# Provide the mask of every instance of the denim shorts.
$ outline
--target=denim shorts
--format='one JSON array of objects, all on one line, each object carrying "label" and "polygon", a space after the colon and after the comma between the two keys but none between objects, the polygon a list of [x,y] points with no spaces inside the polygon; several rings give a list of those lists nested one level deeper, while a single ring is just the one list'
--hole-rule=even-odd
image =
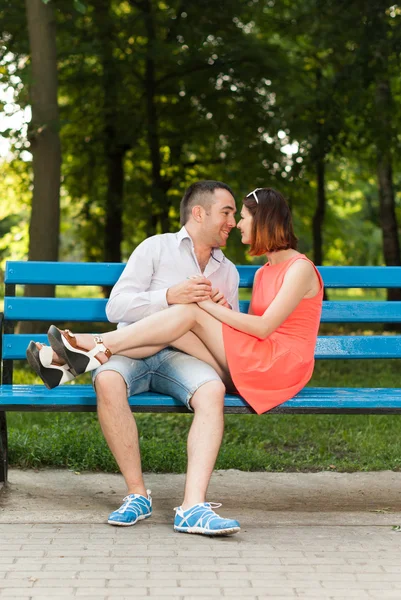
[{"label": "denim shorts", "polygon": [[167,347],[151,357],[140,359],[133,359],[115,354],[105,363],[93,371],[92,378],[93,384],[100,371],[114,371],[119,373],[126,383],[128,396],[150,391],[170,395],[184,404],[191,410],[190,401],[195,392],[204,384],[211,381],[222,381],[213,367],[202,361],[183,352]]}]

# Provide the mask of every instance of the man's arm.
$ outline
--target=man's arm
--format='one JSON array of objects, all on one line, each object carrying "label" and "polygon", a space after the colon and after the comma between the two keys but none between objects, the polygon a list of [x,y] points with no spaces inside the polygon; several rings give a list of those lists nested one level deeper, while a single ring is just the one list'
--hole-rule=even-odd
[{"label": "man's arm", "polygon": [[160,240],[155,236],[141,243],[131,255],[119,279],[113,288],[106,309],[106,314],[109,321],[114,323],[123,322],[135,322],[145,317],[168,307],[166,298],[167,288],[153,291],[149,291],[152,277],[158,264],[160,252]]},{"label": "man's arm", "polygon": [[210,281],[203,277],[185,280],[175,285],[157,290],[149,291],[153,275],[158,268],[161,249],[159,236],[154,236],[141,243],[134,251],[129,259],[125,268],[119,279],[113,288],[106,309],[106,314],[110,322],[135,322],[158,311],[163,310],[172,304],[181,304],[204,301],[210,298],[211,286]]}]

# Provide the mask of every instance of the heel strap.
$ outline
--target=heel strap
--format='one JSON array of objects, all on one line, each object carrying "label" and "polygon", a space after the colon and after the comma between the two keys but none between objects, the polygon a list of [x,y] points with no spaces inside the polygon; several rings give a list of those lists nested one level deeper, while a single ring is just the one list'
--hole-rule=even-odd
[{"label": "heel strap", "polygon": [[103,342],[103,338],[101,336],[95,335],[94,336],[94,340],[96,344],[96,353],[101,352],[103,352],[109,359],[112,355],[110,349],[105,346]]},{"label": "heel strap", "polygon": [[[112,352],[104,345],[102,337],[98,335],[92,335],[95,342],[95,347],[89,351],[85,351],[88,356],[97,358],[95,357],[99,352],[103,352],[109,359],[112,355]],[[65,337],[70,339],[66,340],[75,348],[79,350],[84,350],[78,347],[75,334],[68,329],[66,329],[61,333]]]}]

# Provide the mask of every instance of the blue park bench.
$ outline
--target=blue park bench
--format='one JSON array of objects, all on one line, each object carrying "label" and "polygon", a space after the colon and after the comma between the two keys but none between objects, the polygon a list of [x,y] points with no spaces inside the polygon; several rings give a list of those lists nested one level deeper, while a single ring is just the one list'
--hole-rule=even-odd
[{"label": "blue park bench", "polygon": [[[25,298],[16,295],[16,285],[33,284],[47,284],[83,286],[113,286],[124,268],[124,264],[25,262],[7,262],[5,277],[5,297],[0,340],[0,353],[2,372],[2,384],[0,388],[0,482],[7,480],[7,440],[6,411],[96,411],[96,397],[91,385],[64,385],[49,391],[44,385],[13,384],[13,360],[24,359],[26,348],[32,336],[14,333],[14,323],[20,321],[77,322],[92,323],[92,330],[96,330],[94,323],[106,322],[105,299],[71,298]],[[277,413],[401,413],[401,388],[325,388],[307,387],[292,399],[271,411]],[[401,335],[374,335],[364,336],[350,335],[346,336],[322,336],[318,338],[315,356],[319,359],[357,359],[401,358]],[[379,302],[325,301],[321,321],[335,323],[384,323],[401,322],[401,302]],[[319,267],[326,288],[382,288],[401,287],[401,267]],[[183,405],[171,397],[154,393],[143,393],[129,398],[131,409],[136,412],[188,412]],[[240,396],[226,395],[225,413],[252,413],[252,410]],[[257,266],[238,266],[241,288],[251,288]],[[42,334],[34,336],[38,341],[47,342],[46,336]],[[240,310],[247,311],[249,302],[242,301]]]}]

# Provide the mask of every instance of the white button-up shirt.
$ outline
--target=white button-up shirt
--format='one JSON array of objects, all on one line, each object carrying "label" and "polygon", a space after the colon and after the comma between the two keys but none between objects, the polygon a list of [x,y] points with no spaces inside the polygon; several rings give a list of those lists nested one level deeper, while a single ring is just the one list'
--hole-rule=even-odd
[{"label": "white button-up shirt", "polygon": [[[110,322],[118,323],[121,327],[169,307],[166,297],[167,289],[194,275],[202,274],[195,254],[193,242],[186,229],[183,227],[178,233],[168,233],[154,236],[147,239],[136,248],[130,257],[119,279],[113,288],[105,310]],[[233,309],[238,311],[238,294],[239,274],[234,264],[226,258],[220,249],[214,248],[203,275],[212,282],[212,288],[216,288],[223,293],[226,299]]]}]

